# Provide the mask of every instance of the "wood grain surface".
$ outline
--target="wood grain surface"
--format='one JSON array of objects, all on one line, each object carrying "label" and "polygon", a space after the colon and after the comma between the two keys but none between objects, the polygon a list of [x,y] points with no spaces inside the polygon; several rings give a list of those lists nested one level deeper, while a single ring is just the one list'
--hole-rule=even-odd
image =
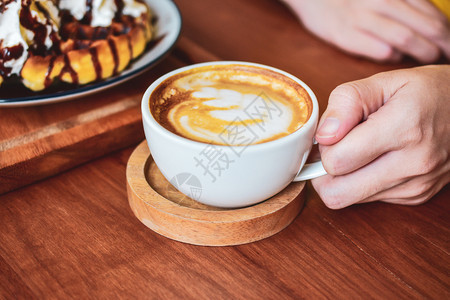
[{"label": "wood grain surface", "polygon": [[128,199],[130,207],[137,218],[145,225],[154,231],[168,238],[191,244],[205,246],[224,246],[239,245],[257,241],[272,236],[287,227],[295,218],[303,207],[305,182],[294,182],[274,196],[267,200],[251,206],[237,209],[227,209],[205,205],[190,198],[175,189],[164,177],[154,161],[145,140],[134,150],[128,161],[126,171]]},{"label": "wood grain surface", "polygon": [[[100,148],[99,159],[76,160],[92,149],[85,145],[66,152],[62,146],[60,159],[75,161],[78,167],[0,196],[0,299],[11,299],[301,299],[450,299],[450,192],[449,185],[424,205],[409,207],[379,203],[356,205],[340,210],[327,209],[311,186],[307,184],[305,205],[300,215],[285,229],[272,237],[245,245],[225,247],[201,247],[173,241],[150,230],[135,217],[128,204],[126,186],[126,164],[136,144],[127,148],[132,141],[125,141],[114,151],[93,138],[85,138],[87,145]],[[136,87],[145,88],[152,79],[180,66],[203,60],[241,60],[261,63],[284,69],[305,81],[317,94],[322,112],[326,106],[329,93],[338,84],[388,70],[418,65],[414,61],[406,60],[398,64],[379,64],[345,54],[306,32],[288,9],[275,0],[176,0],[183,17],[182,39],[174,51],[155,68],[131,82],[100,93],[96,97],[39,107],[0,110],[0,134],[14,130],[7,139],[26,134],[42,119],[47,127],[83,113],[89,114],[97,108],[139,96]],[[137,108],[129,107],[117,112],[117,122],[139,123],[140,114]],[[22,168],[32,175],[41,172],[39,168],[52,168],[60,163],[53,162],[46,166]],[[104,129],[114,125],[92,116],[90,123]],[[124,137],[110,129],[105,139],[111,141]],[[142,138],[141,128],[137,126],[127,134]],[[122,95],[113,102],[109,97],[117,94]],[[48,147],[43,141],[36,149]],[[0,187],[8,179],[0,177]],[[49,138],[48,143],[58,142]]]},{"label": "wood grain surface", "polygon": [[[13,108],[0,108],[0,194],[48,177],[111,152],[137,143],[144,138],[140,110],[140,104],[143,93],[153,80],[170,70],[167,65],[161,64],[138,77],[113,89],[66,102],[35,107]],[[192,58],[201,61],[209,60],[211,55],[188,40],[180,41],[180,46],[188,50]],[[181,68],[182,62],[174,65]]]}]

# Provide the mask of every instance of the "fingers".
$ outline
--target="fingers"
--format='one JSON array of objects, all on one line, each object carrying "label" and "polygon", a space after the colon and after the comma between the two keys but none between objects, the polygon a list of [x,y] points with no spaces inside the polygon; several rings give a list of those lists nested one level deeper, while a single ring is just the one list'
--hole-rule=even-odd
[{"label": "fingers", "polygon": [[[394,204],[405,205],[418,205],[426,202],[442,189],[447,183],[449,179],[447,178],[440,178],[436,181],[424,177],[415,178],[378,193],[362,200],[355,200],[343,194],[339,194],[339,196],[334,196],[335,198],[326,198],[330,196],[318,192],[326,206],[332,209],[339,209],[358,203],[366,203],[378,201]],[[332,189],[331,184],[327,186],[322,183],[317,183],[317,179],[313,179],[313,186],[317,191],[320,184],[324,188],[320,190],[328,189]],[[340,197],[340,202],[337,198]]]},{"label": "fingers", "polygon": [[427,0],[329,0],[301,1],[285,0],[309,30],[323,39],[350,53],[366,57],[378,61],[398,61],[405,53],[424,63],[429,63],[438,59],[443,52],[450,59],[450,25],[443,13]]},{"label": "fingers", "polygon": [[[367,115],[364,111],[364,104],[360,96],[360,89],[358,83],[346,84],[339,86],[334,90],[332,92],[329,98],[328,107],[321,117],[316,134],[316,139],[320,145],[332,145],[339,141]],[[373,101],[371,98],[367,101]]]},{"label": "fingers", "polygon": [[450,164],[448,161],[445,168],[435,168],[431,171],[420,174],[411,163],[417,156],[412,157],[403,151],[399,150],[390,152],[377,159],[370,164],[347,175],[337,176],[326,175],[312,180],[312,184],[325,204],[330,208],[335,209],[339,209],[357,203],[380,201],[402,204],[408,203],[412,205],[423,203],[430,198],[449,182],[450,178]]},{"label": "fingers", "polygon": [[396,76],[392,76],[391,72],[383,73],[361,80],[352,82],[338,86],[331,94],[329,99],[328,106],[321,118],[316,135],[316,140],[322,145],[333,145],[342,139],[351,130],[362,121],[368,118],[368,116],[379,109],[387,99],[391,98],[406,82],[405,77]]},{"label": "fingers", "polygon": [[439,20],[441,22],[446,22],[446,16],[434,5],[428,0],[407,0],[405,1],[417,10],[425,14],[426,14],[432,18]]},{"label": "fingers", "polygon": [[[321,143],[320,147],[323,165],[330,175],[317,178],[311,182],[327,206],[331,208],[340,208],[359,202],[380,201],[403,204],[417,204],[425,202],[450,181],[450,162],[449,158],[450,144],[448,138],[449,127],[448,122],[448,76],[449,66],[427,66],[419,68],[382,73],[366,79],[342,85],[330,97],[330,105],[325,112],[320,126],[326,126],[326,120],[331,118],[340,119],[334,135],[330,134],[331,130],[325,131],[326,135],[319,129],[315,138]],[[353,129],[346,131],[354,125]]]},{"label": "fingers", "polygon": [[351,54],[362,56],[381,62],[398,62],[402,58],[402,54],[386,42],[375,36],[363,31],[358,28],[349,28],[351,29],[336,32],[332,37],[333,43],[345,51]]},{"label": "fingers", "polygon": [[313,186],[327,207],[334,209],[339,209],[359,202],[382,191],[402,183],[403,174],[395,174],[392,172],[400,173],[401,169],[391,170],[388,166],[397,164],[398,156],[393,155],[391,151],[391,153],[379,158],[370,164],[349,174],[338,176],[326,175],[312,180]]},{"label": "fingers", "polygon": [[427,174],[409,180],[399,185],[374,195],[359,202],[361,203],[379,201],[396,204],[405,205],[416,205],[421,204],[429,200],[434,195],[444,187],[449,180],[448,176],[438,176],[435,174]]},{"label": "fingers", "polygon": [[321,147],[321,155],[324,167],[330,175],[341,175],[346,174],[365,166],[387,152],[399,149],[403,146],[403,138],[399,138],[398,134],[403,131],[402,124],[404,118],[401,115],[402,112],[397,111],[395,103],[388,103],[376,112],[370,115],[368,119],[355,127],[339,142],[330,147]]},{"label": "fingers", "polygon": [[[436,46],[448,57],[450,57],[450,27],[447,18],[433,5],[429,1],[419,0],[409,0],[407,1],[390,1],[388,5],[377,5],[372,8],[378,12],[379,16],[391,19],[398,26],[392,27],[392,32],[383,30],[376,26],[371,28],[372,32],[377,30],[388,38],[393,39],[389,36],[396,34],[398,39],[397,44],[390,44],[397,47],[401,46],[405,47],[409,44],[425,45],[423,39]],[[411,55],[420,61],[426,63],[432,62],[431,58],[425,55],[421,56],[413,52],[411,47],[406,53]],[[410,30],[400,29],[398,25],[402,25]],[[380,27],[382,22],[377,23]],[[400,51],[405,49],[398,48]],[[416,43],[413,39],[417,39]],[[411,34],[412,31],[416,34]]]},{"label": "fingers", "polygon": [[440,11],[427,1],[410,0],[408,1],[389,1],[389,5],[378,5],[375,1],[374,4],[373,9],[383,15],[399,22],[407,26],[424,35],[438,38],[435,35],[440,24],[446,25],[446,18]]},{"label": "fingers", "polygon": [[[371,14],[367,16],[367,21],[361,24],[361,29],[376,37],[402,52],[411,56],[422,63],[430,63],[438,59],[441,55],[439,46],[436,44],[425,38],[419,33],[410,27],[386,17],[376,14]],[[377,26],[373,26],[372,24],[378,24]]]}]

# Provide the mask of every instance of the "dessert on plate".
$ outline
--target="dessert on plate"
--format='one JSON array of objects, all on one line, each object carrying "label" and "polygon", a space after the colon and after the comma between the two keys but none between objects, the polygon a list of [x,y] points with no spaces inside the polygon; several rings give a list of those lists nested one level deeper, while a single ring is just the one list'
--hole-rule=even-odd
[{"label": "dessert on plate", "polygon": [[35,91],[40,91],[50,87],[56,80],[77,85],[81,85],[105,79],[118,74],[128,66],[131,61],[143,53],[148,43],[153,37],[152,17],[150,9],[143,1],[135,0],[2,0],[0,4],[0,85],[16,77],[29,89]]}]

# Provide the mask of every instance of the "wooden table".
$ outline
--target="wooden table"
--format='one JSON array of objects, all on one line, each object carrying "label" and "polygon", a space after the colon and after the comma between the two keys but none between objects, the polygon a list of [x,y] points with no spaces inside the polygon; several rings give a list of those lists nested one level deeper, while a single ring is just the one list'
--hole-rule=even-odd
[{"label": "wooden table", "polygon": [[[60,174],[0,195],[0,299],[55,298],[103,298],[152,298],[156,299],[177,298],[213,299],[358,298],[409,299],[415,298],[450,299],[450,250],[449,185],[423,206],[408,207],[378,203],[359,205],[335,211],[326,208],[309,184],[305,207],[293,223],[280,233],[261,241],[234,247],[199,247],[170,240],[151,231],[137,220],[129,208],[126,191],[125,167],[131,152],[143,138],[138,104],[143,90],[153,80],[168,71],[187,64],[210,60],[240,60],[262,63],[283,69],[303,79],[317,94],[322,110],[326,107],[328,95],[340,83],[361,78],[383,71],[416,65],[412,60],[395,65],[374,63],[347,55],[317,39],[305,31],[288,9],[275,0],[177,0],[184,21],[181,39],[171,54],[157,66],[131,82],[93,96],[64,103],[28,108],[1,109],[0,113],[7,117],[0,118],[0,132],[6,132],[11,126],[47,118],[52,125],[83,111],[88,113],[107,103],[126,98],[129,105],[114,116],[127,126],[115,126],[98,118],[79,129],[71,123],[75,141],[72,146],[62,145],[50,158],[20,169],[32,174],[42,173],[29,182],[54,174]],[[106,132],[77,140],[76,134],[89,132],[89,128],[105,128]],[[20,171],[11,166],[10,176]]]}]

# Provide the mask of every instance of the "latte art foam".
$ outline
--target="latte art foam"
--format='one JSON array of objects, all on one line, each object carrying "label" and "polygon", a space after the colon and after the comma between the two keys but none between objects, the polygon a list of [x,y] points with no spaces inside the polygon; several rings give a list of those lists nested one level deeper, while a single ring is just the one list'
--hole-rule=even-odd
[{"label": "latte art foam", "polygon": [[299,129],[309,118],[312,108],[311,101],[306,91],[297,83],[290,79],[275,72],[257,67],[238,65],[220,65],[196,68],[177,75],[168,79],[155,89],[150,100],[150,109],[154,117],[162,126],[176,134],[193,140],[220,145],[245,145],[262,143],[283,137]]}]

